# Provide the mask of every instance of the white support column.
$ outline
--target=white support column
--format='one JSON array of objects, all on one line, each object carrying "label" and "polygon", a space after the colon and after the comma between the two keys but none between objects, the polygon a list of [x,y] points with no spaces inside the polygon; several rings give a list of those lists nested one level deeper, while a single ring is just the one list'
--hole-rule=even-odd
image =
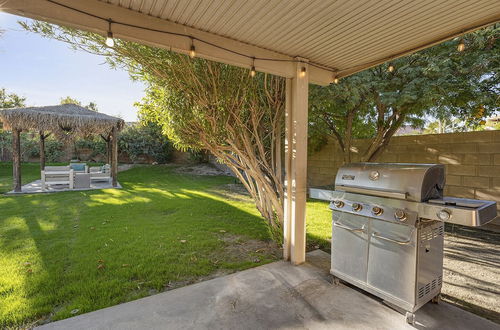
[{"label": "white support column", "polygon": [[293,152],[292,151],[293,146],[292,143],[293,139],[292,120],[292,79],[288,78],[286,81],[286,92],[285,115],[285,140],[284,144],[285,152],[285,179],[284,183],[285,187],[284,214],[284,222],[283,229],[284,233],[283,256],[285,260],[290,260],[291,248],[290,250],[291,242],[291,222],[292,188],[292,178],[291,173]]},{"label": "white support column", "polygon": [[287,79],[286,90],[286,106],[285,163],[285,191],[286,193],[284,207],[284,258],[291,261],[295,265],[301,264],[305,261],[306,239],[305,224],[306,206],[307,172],[307,143],[308,109],[308,65],[305,63],[297,63],[296,67],[295,78]]}]

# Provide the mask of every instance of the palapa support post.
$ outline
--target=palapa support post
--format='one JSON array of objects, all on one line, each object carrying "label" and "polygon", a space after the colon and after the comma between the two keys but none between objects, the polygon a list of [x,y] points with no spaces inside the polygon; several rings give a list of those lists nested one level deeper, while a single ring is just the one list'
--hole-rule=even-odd
[{"label": "palapa support post", "polygon": [[113,187],[117,187],[118,158],[118,135],[116,126],[112,128],[111,137],[112,148],[111,146],[112,153],[111,160],[111,167],[112,185]]},{"label": "palapa support post", "polygon": [[40,169],[42,172],[45,168],[45,159],[46,161],[45,152],[45,140],[48,135],[44,135],[44,133],[45,132],[41,131],[39,133],[39,145],[40,153],[39,151],[40,159]]},{"label": "palapa support post", "polygon": [[106,146],[107,150],[106,157],[106,162],[109,164],[111,164],[112,160],[112,145],[110,136],[108,136],[108,139],[106,141]]},{"label": "palapa support post", "polygon": [[12,141],[13,145],[13,153],[12,157],[13,161],[13,183],[15,192],[21,192],[21,167],[20,136],[20,129],[13,129],[12,131],[13,137]]}]

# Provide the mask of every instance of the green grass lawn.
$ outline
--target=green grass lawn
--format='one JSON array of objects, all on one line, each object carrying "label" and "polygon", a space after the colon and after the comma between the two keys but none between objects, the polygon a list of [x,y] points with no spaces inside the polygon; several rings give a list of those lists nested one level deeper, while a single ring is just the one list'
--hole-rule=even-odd
[{"label": "green grass lawn", "polygon": [[[0,162],[0,194],[4,193],[13,189],[13,183],[12,168],[11,163],[4,163]],[[21,180],[23,185],[38,179],[40,179],[40,165],[36,163],[23,163],[21,173]]]},{"label": "green grass lawn", "polygon": [[[234,179],[227,177],[196,176],[176,174],[171,166],[143,166],[120,173],[119,180],[124,189],[115,189],[35,195],[9,196],[0,194],[0,328],[22,326],[65,318],[138,298],[208,278],[215,275],[252,267],[279,259],[278,250],[269,247],[269,233],[251,201],[244,198],[234,198],[221,192],[227,184],[234,183]],[[330,213],[325,202],[308,202],[308,245],[329,248],[326,239],[330,236]],[[0,193],[11,189],[11,165],[0,163]],[[39,164],[23,164],[23,183],[39,178]]]}]

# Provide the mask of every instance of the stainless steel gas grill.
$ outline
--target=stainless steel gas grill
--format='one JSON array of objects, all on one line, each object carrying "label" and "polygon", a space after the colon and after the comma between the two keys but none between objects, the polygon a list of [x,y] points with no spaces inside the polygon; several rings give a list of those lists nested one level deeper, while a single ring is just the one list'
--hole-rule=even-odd
[{"label": "stainless steel gas grill", "polygon": [[442,280],[444,222],[470,226],[482,226],[496,217],[496,202],[490,201],[443,197],[443,191],[445,183],[445,170],[443,165],[423,164],[397,164],[353,163],[340,168],[336,176],[335,189],[330,207],[333,211],[331,273],[337,280],[341,279],[382,298],[391,305],[406,311],[406,318],[409,323],[414,323],[414,312],[430,300],[438,301],[440,295]]}]

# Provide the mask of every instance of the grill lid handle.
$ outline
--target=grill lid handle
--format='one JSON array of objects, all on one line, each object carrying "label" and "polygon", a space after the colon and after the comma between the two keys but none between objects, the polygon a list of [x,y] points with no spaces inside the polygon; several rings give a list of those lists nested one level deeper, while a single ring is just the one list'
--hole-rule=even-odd
[{"label": "grill lid handle", "polygon": [[372,237],[380,239],[394,243],[401,245],[407,245],[411,243],[412,240],[413,230],[409,238],[410,239],[408,239],[404,241],[397,240],[390,238],[382,236],[379,233],[375,232],[372,233]]},{"label": "grill lid handle", "polygon": [[338,222],[333,222],[333,225],[340,228],[345,229],[352,232],[365,232],[365,225],[364,225],[360,228],[352,228]]},{"label": "grill lid handle", "polygon": [[341,185],[336,187],[337,190],[342,190],[348,192],[364,194],[381,197],[386,197],[406,200],[408,196],[408,193],[399,191],[384,189],[372,189],[364,187],[354,186],[345,186]]}]

